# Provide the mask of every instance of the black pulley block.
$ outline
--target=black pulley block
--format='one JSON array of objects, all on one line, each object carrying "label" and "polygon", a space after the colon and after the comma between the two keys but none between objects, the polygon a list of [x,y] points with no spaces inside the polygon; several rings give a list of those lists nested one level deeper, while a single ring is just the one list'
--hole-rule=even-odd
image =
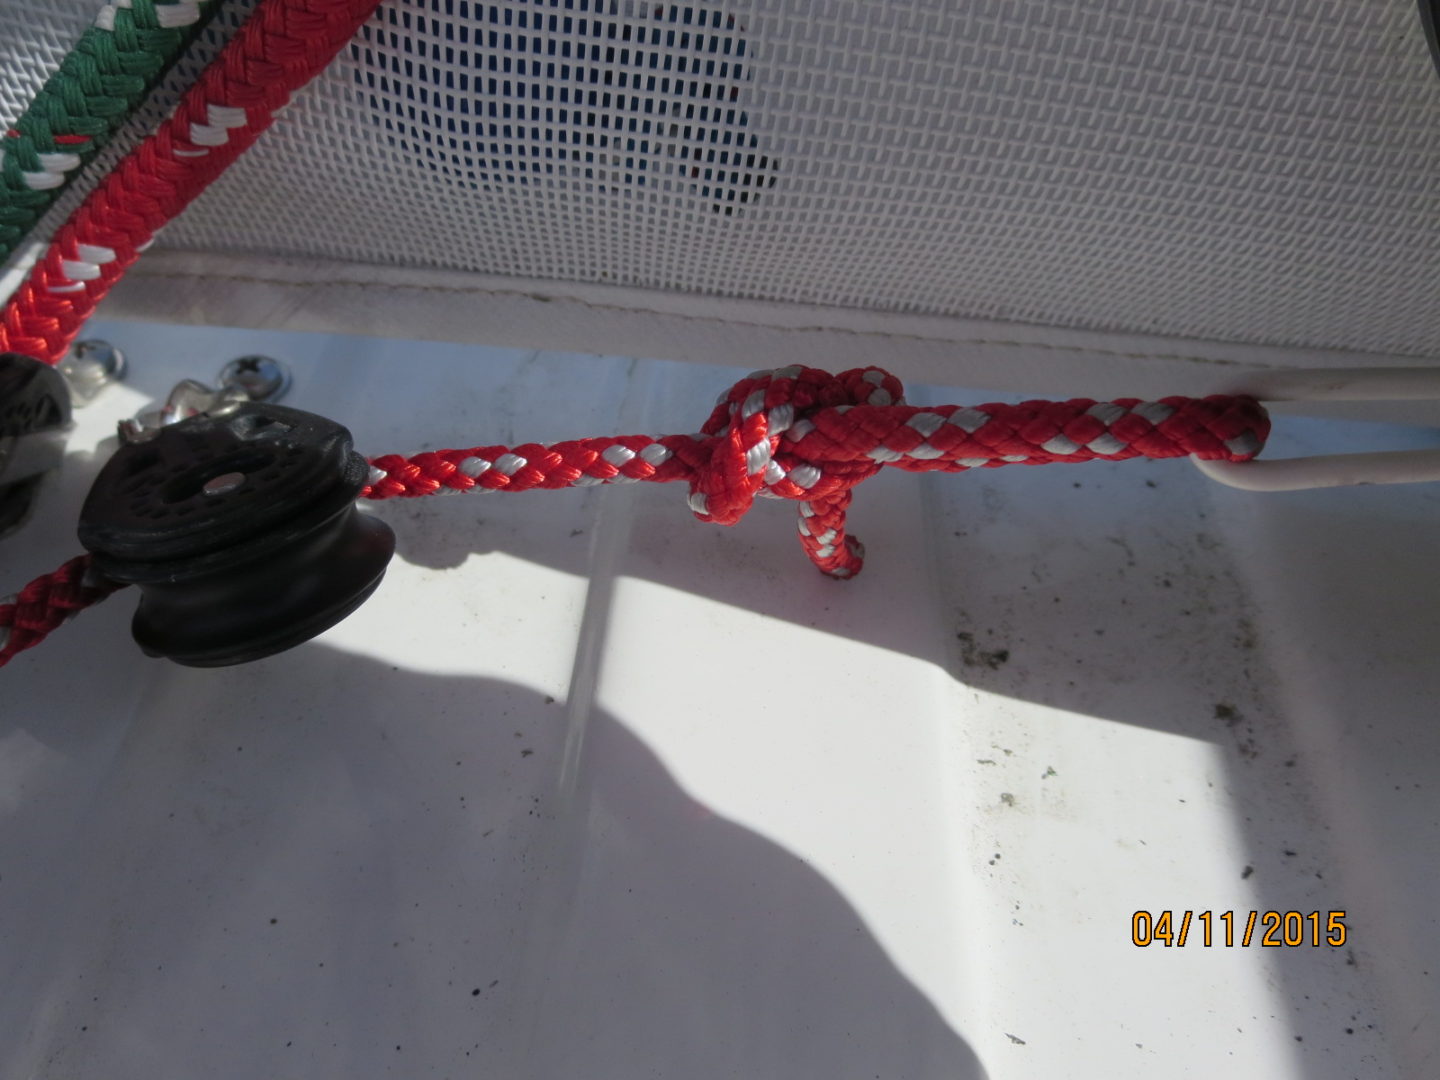
[{"label": "black pulley block", "polygon": [[280,406],[249,402],[219,415],[203,414],[157,429],[122,447],[101,471],[81,511],[79,541],[96,556],[97,570],[113,580],[138,586],[142,595],[133,625],[134,638],[146,654],[201,667],[237,664],[272,655],[305,641],[345,618],[376,589],[394,550],[394,534],[385,523],[359,513],[354,502],[369,473],[366,461],[353,450],[349,431],[324,417]]},{"label": "black pulley block", "polygon": [[45,471],[57,465],[63,454],[64,431],[71,419],[70,395],[64,379],[54,368],[32,357],[13,353],[0,353],[0,536],[20,525],[26,516]]}]

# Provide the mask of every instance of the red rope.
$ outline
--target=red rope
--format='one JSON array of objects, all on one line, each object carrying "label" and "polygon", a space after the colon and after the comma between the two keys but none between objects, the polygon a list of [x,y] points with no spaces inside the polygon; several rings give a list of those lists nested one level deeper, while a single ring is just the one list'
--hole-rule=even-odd
[{"label": "red rope", "polygon": [[0,351],[21,352],[55,364],[62,358],[79,329],[160,228],[178,214],[256,140],[294,93],[322,70],[376,8],[380,0],[265,0],[185,95],[175,113],[109,174],[56,234],[46,254],[0,316]]},{"label": "red rope", "polygon": [[0,600],[0,668],[16,654],[39,644],[53,631],[80,611],[104,599],[123,586],[102,578],[91,570],[91,555],[82,555],[70,560],[58,569],[31,582],[15,596]]},{"label": "red rope", "polygon": [[975,467],[1190,456],[1227,461],[1249,460],[1261,449],[1269,431],[1269,417],[1255,399],[1241,396],[1100,402],[1086,399],[963,406],[904,406],[900,381],[878,368],[853,369],[837,376],[812,368],[794,367],[747,376],[724,395],[699,435],[600,437],[546,445],[488,446],[372,458],[371,482],[360,495],[374,499],[472,491],[520,491],[636,481],[689,483],[691,508],[702,521],[734,525],[761,494],[799,501],[801,546],[822,572],[849,578],[863,566],[863,547],[844,530],[852,488],[887,465],[911,471],[964,471]]}]

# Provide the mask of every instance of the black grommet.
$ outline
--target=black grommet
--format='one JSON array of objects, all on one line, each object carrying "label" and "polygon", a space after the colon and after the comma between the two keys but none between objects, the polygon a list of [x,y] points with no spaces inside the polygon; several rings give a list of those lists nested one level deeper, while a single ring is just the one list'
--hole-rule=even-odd
[{"label": "black grommet", "polygon": [[[25,521],[46,469],[55,467],[63,455],[63,430],[71,421],[70,391],[62,375],[51,366],[31,357],[13,353],[0,353],[0,537],[7,534]],[[51,445],[39,446],[39,454],[17,454],[13,440],[24,440],[24,436],[34,436]],[[44,432],[55,432],[54,437],[44,436]]]},{"label": "black grommet", "polygon": [[384,522],[359,513],[354,502],[368,475],[368,463],[353,450],[349,431],[324,417],[279,406],[251,402],[219,416],[201,415],[159,429],[151,437],[123,446],[101,471],[81,511],[79,541],[95,555],[98,571],[116,581],[137,585],[143,595],[133,623],[133,635],[144,652],[201,668],[243,663],[286,650],[335,625],[366,600],[378,585],[394,550],[394,534]]}]

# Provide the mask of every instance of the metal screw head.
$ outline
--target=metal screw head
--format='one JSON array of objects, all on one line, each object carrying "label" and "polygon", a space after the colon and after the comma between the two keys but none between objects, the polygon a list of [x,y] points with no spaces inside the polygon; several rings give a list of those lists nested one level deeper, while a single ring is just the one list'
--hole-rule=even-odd
[{"label": "metal screw head", "polygon": [[270,357],[254,355],[237,358],[226,364],[217,377],[221,388],[237,388],[243,390],[251,401],[264,402],[278,401],[290,389],[291,375],[286,365]]},{"label": "metal screw head", "polygon": [[236,490],[245,484],[247,477],[243,472],[230,472],[213,477],[204,484],[202,490],[206,496],[217,496],[227,494]]},{"label": "metal screw head", "polygon": [[124,379],[127,369],[124,354],[109,342],[93,339],[77,343],[56,368],[68,384],[74,404],[83,405],[93,399],[107,384]]}]

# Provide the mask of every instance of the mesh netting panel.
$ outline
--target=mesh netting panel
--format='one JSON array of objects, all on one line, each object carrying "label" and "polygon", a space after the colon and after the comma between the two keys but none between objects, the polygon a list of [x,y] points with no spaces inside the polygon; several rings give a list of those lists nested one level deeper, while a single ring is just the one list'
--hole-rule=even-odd
[{"label": "mesh netting panel", "polygon": [[0,0],[0,120],[9,123],[21,114],[36,92],[90,23],[101,6],[97,3],[56,0]]},{"label": "mesh netting panel", "polygon": [[[1440,91],[1411,0],[990,0],[875,3],[868,0],[755,0],[678,4],[624,0],[388,0],[339,62],[295,103],[274,130],[162,237],[170,248],[304,255],[856,307],[1263,342],[1423,354],[1439,352]],[[0,41],[44,39],[14,83],[30,90],[35,70],[55,61],[54,39],[91,0],[0,4]]]}]

